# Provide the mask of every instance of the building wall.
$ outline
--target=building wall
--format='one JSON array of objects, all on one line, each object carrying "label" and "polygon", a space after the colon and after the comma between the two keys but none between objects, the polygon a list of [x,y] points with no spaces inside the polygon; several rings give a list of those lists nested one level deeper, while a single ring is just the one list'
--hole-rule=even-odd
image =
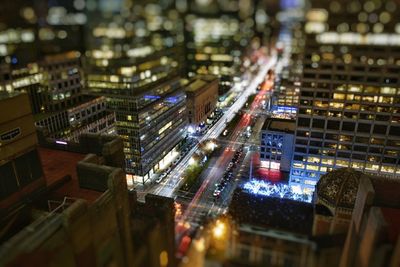
[{"label": "building wall", "polygon": [[37,143],[37,137],[33,122],[33,118],[27,94],[14,93],[13,95],[0,96],[0,169],[0,210],[6,209],[24,197],[44,187],[45,183],[39,157],[36,149]]},{"label": "building wall", "polygon": [[194,92],[187,92],[187,112],[189,120],[189,124],[196,128],[202,123],[206,122],[208,116],[215,110],[218,98],[218,81],[216,78],[215,80]]},{"label": "building wall", "polygon": [[[341,49],[342,45],[334,43],[323,45],[316,42],[314,35],[308,35],[304,52],[304,66],[297,124],[295,147],[291,177],[291,184],[297,184],[313,190],[313,185],[321,175],[332,169],[343,167],[350,167],[367,172],[391,176],[400,175],[400,119],[398,115],[400,111],[400,97],[398,73],[400,69],[399,65],[390,62],[400,57],[399,47],[366,45],[347,45],[347,53],[343,54]],[[326,45],[333,49],[330,53],[322,51]],[[383,60],[384,64],[377,64]],[[334,62],[331,58],[338,59]]]},{"label": "building wall", "polygon": [[[280,164],[280,170],[285,171],[290,171],[293,149],[294,135],[290,133],[281,132],[277,131],[263,130],[261,132],[261,137],[260,156],[261,160],[278,163]],[[270,162],[270,168],[273,168]],[[277,153],[273,153],[274,150]]]}]

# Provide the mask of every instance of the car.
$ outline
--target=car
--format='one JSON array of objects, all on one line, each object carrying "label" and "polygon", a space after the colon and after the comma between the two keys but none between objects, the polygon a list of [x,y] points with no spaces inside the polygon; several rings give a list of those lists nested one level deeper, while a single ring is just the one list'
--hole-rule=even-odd
[{"label": "car", "polygon": [[166,174],[164,173],[158,177],[155,181],[157,184],[161,183],[161,181],[167,176],[163,174]]},{"label": "car", "polygon": [[220,190],[215,190],[213,194],[214,197],[218,198],[220,196],[221,192]]}]

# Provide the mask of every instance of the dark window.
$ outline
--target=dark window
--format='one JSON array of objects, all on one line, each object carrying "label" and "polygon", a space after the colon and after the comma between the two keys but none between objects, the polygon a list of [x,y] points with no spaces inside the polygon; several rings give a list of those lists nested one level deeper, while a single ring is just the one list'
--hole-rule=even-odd
[{"label": "dark window", "polygon": [[318,147],[322,147],[322,142],[318,141],[310,141],[310,146]]},{"label": "dark window", "polygon": [[339,130],[340,125],[340,121],[328,121],[327,128],[327,129],[334,130]]},{"label": "dark window", "polygon": [[309,127],[310,121],[310,119],[304,118],[299,118],[298,121],[298,125],[300,126]]},{"label": "dark window", "polygon": [[300,155],[295,155],[294,158],[294,160],[299,161],[303,161],[303,159],[304,157]]},{"label": "dark window", "polygon": [[18,187],[17,181],[13,170],[12,163],[10,162],[0,166],[0,198],[3,199],[15,192],[17,191]]},{"label": "dark window", "polygon": [[355,127],[355,123],[351,122],[343,122],[342,126],[342,130],[347,131],[354,131]]},{"label": "dark window", "polygon": [[306,140],[301,139],[297,139],[296,142],[296,144],[305,145],[309,144],[308,143],[308,141]]},{"label": "dark window", "polygon": [[325,123],[325,121],[323,120],[317,119],[313,119],[312,127],[315,128],[322,128],[323,130]]},{"label": "dark window", "polygon": [[354,148],[355,151],[366,152],[368,147],[366,146],[359,146],[355,145]]},{"label": "dark window", "polygon": [[373,131],[374,134],[386,134],[386,129],[388,128],[384,125],[375,125]]},{"label": "dark window", "polygon": [[346,158],[350,158],[350,153],[342,152],[338,152],[337,155],[337,157]]},{"label": "dark window", "polygon": [[390,129],[389,134],[392,135],[400,136],[400,127],[396,126],[391,126]]},{"label": "dark window", "polygon": [[311,135],[312,139],[313,138],[323,139],[323,133],[321,132],[312,132]]},{"label": "dark window", "polygon": [[362,160],[364,161],[365,159],[365,154],[357,154],[353,153],[352,157],[353,159]]},{"label": "dark window", "polygon": [[396,164],[396,158],[394,158],[384,157],[382,162],[384,163],[395,164]]},{"label": "dark window", "polygon": [[302,147],[296,147],[295,150],[295,152],[302,153],[306,153],[306,148]]},{"label": "dark window", "polygon": [[371,126],[370,124],[360,123],[358,125],[358,130],[356,131],[361,132],[370,133]]}]

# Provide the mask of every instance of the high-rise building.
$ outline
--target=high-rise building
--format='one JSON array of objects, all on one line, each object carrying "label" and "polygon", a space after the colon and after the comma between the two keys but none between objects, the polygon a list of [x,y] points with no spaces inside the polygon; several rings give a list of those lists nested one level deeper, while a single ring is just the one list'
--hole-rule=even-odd
[{"label": "high-rise building", "polygon": [[400,35],[395,18],[399,11],[391,1],[379,5],[367,0],[361,6],[357,1],[334,3],[314,1],[313,8],[308,13],[305,25],[306,41],[303,53],[303,71],[293,161],[290,184],[299,186],[307,191],[312,191],[321,174],[339,167],[350,167],[367,172],[390,176],[400,176],[400,80],[398,74],[400,70]]},{"label": "high-rise building", "polygon": [[90,94],[106,96],[108,108],[116,113],[116,133],[124,139],[124,150],[126,157],[126,172],[133,175],[133,182],[145,183],[159,167],[159,163],[184,137],[184,130],[187,124],[186,103],[185,86],[188,81],[179,77],[179,64],[171,55],[160,52],[160,57],[132,65],[118,68],[111,74],[94,71],[88,74],[87,81]]},{"label": "high-rise building", "polygon": [[218,76],[220,84],[219,89],[219,94],[222,95],[228,91],[233,85],[233,77],[238,76],[243,57],[254,33],[253,6],[252,1],[237,1],[226,0],[222,1],[187,1],[187,7],[185,19],[185,27],[186,65],[188,76],[192,77],[196,75],[210,74]]}]

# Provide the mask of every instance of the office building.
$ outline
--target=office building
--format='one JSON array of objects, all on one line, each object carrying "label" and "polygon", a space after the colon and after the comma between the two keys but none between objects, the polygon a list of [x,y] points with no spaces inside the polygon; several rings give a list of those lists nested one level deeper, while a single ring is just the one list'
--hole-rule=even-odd
[{"label": "office building", "polygon": [[186,65],[186,71],[189,77],[193,77],[199,75],[209,74],[218,76],[219,80],[219,94],[223,96],[233,85],[233,77],[239,77],[242,60],[245,55],[245,48],[249,46],[251,38],[254,32],[253,7],[253,3],[249,1],[240,6],[238,1],[211,1],[207,2],[195,1],[189,1],[185,13],[185,25]]},{"label": "office building", "polygon": [[[126,171],[129,175],[128,184],[149,182],[152,176],[160,167],[159,163],[185,136],[184,130],[187,125],[186,100],[185,89],[188,80],[179,77],[180,65],[171,55],[172,51],[164,51],[151,56],[159,58],[139,61],[136,65],[122,66],[118,67],[113,74],[107,74],[99,69],[89,73],[87,78],[88,88],[91,94],[105,96],[109,110],[116,113],[116,132],[124,141],[124,150],[126,157]],[[130,72],[124,72],[127,68]]]},{"label": "office building", "polygon": [[218,98],[218,79],[214,76],[197,76],[191,80],[191,81],[186,87],[188,122],[193,131],[197,131],[204,127],[208,117],[214,112],[217,104]]},{"label": "office building", "polygon": [[[291,174],[291,184],[301,186],[306,192],[312,192],[321,174],[339,167],[350,167],[366,172],[395,177],[400,175],[400,93],[399,89],[400,49],[399,33],[395,33],[395,13],[389,14],[393,8],[390,4],[377,6],[365,3],[367,10],[361,11],[355,3],[348,11],[341,10],[341,6],[329,5],[329,10],[321,3],[316,1],[307,15],[308,20],[305,24],[306,41],[303,53],[303,68],[293,164]],[[379,22],[372,23],[364,20],[365,16],[375,17],[379,13]],[[358,24],[352,20],[361,20]],[[338,7],[341,13],[337,13]]]},{"label": "office building", "polygon": [[76,51],[72,51],[45,57],[39,61],[20,68],[11,68],[7,64],[8,68],[3,68],[3,80],[0,84],[0,91],[6,91],[8,92],[19,91],[27,92],[33,113],[36,126],[44,128],[46,136],[69,141],[71,140],[78,141],[80,134],[88,132],[114,134],[114,128],[115,114],[106,110],[106,101],[105,97],[95,97],[84,94],[82,86],[82,71],[80,65],[80,53]]},{"label": "office building", "polygon": [[261,129],[260,133],[261,137],[260,154],[260,168],[274,169],[289,172],[290,170],[293,153],[294,134],[295,128],[295,121],[293,120],[272,118],[267,118],[264,123]]}]

